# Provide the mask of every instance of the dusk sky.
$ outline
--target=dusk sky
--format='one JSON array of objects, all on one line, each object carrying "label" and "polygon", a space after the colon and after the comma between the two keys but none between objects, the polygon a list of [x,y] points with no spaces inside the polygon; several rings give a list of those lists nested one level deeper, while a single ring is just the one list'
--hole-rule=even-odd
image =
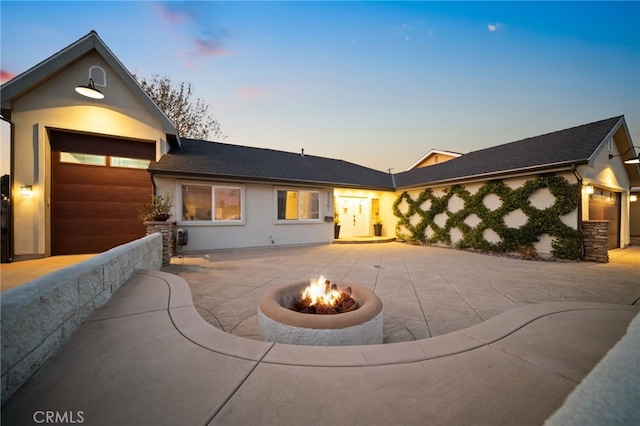
[{"label": "dusk sky", "polygon": [[464,153],[624,114],[635,146],[640,144],[640,2],[133,2],[16,2],[1,0],[1,44],[0,64],[2,83],[24,71],[94,30],[131,73],[146,77],[156,74],[192,83],[196,95],[208,103],[227,137],[222,142],[282,150],[343,159],[380,170],[404,171],[432,148]]}]

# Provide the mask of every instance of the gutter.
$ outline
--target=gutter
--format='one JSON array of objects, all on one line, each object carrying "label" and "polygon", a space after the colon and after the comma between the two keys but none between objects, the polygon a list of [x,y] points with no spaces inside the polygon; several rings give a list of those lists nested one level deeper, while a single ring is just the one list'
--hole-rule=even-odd
[{"label": "gutter", "polygon": [[381,191],[395,191],[395,187],[372,186],[355,184],[351,183],[323,181],[311,181],[282,178],[262,178],[253,176],[231,175],[219,175],[203,173],[184,172],[180,171],[152,170],[147,169],[153,179],[153,175],[172,177],[179,177],[193,180],[196,179],[225,181],[229,182],[256,183],[287,184],[308,186],[338,187],[361,189]]},{"label": "gutter", "polygon": [[583,160],[578,162],[561,162],[549,164],[542,166],[532,166],[525,168],[512,169],[474,175],[456,177],[432,181],[425,181],[395,188],[395,190],[417,188],[415,187],[436,186],[450,184],[454,182],[482,181],[496,178],[502,176],[508,175],[514,177],[527,175],[537,171],[543,171],[550,172],[564,170],[570,170],[577,165],[582,164],[587,164],[588,160]]}]

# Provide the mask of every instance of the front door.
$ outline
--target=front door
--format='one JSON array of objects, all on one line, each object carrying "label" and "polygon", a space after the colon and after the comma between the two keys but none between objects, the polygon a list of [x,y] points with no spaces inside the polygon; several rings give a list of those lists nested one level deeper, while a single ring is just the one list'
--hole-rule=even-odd
[{"label": "front door", "polygon": [[338,205],[338,215],[341,227],[340,237],[356,237],[369,236],[369,214],[370,210],[369,199],[364,197],[339,197],[337,201]]}]

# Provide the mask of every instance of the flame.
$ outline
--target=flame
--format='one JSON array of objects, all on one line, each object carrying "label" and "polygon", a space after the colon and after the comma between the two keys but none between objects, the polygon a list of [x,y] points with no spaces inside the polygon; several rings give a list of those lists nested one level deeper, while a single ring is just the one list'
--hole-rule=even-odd
[{"label": "flame", "polygon": [[310,278],[310,284],[304,290],[302,294],[302,299],[308,302],[309,306],[323,305],[328,306],[335,306],[342,298],[342,296],[335,285],[331,285],[330,281],[321,275],[319,278]]}]

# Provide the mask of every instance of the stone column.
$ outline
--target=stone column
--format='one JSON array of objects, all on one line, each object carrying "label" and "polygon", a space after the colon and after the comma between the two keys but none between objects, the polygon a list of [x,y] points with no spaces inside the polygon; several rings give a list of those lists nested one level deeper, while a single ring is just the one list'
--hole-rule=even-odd
[{"label": "stone column", "polygon": [[162,233],[163,241],[163,266],[166,266],[170,264],[170,260],[174,252],[175,239],[174,236],[175,221],[145,221],[144,224],[146,227],[146,234],[149,235],[155,233]]},{"label": "stone column", "polygon": [[584,260],[603,263],[607,263],[609,261],[608,252],[608,235],[609,221],[603,220],[595,220],[591,221],[583,221],[583,238],[585,250]]}]

